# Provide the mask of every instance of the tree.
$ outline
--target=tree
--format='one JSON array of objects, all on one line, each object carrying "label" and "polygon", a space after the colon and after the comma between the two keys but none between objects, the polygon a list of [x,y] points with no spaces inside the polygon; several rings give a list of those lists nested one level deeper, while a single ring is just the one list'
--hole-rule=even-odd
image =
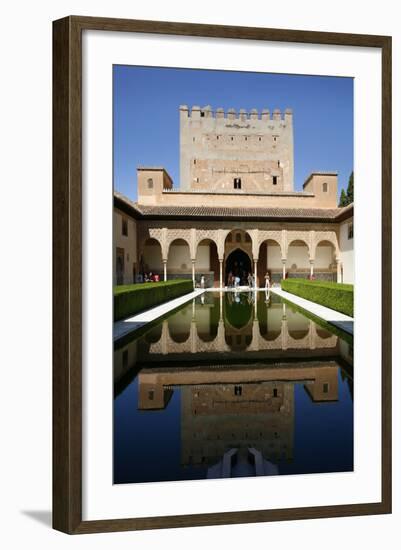
[{"label": "tree", "polygon": [[347,192],[347,204],[351,204],[354,200],[354,173],[352,172],[349,178]]},{"label": "tree", "polygon": [[343,189],[342,189],[340,197],[339,206],[342,207],[346,206],[352,203],[353,203],[354,197],[354,175],[353,171],[350,175],[348,182],[347,191]]},{"label": "tree", "polygon": [[346,193],[344,189],[342,189],[339,204],[339,206],[342,207],[346,206],[348,204],[347,201],[347,197]]}]

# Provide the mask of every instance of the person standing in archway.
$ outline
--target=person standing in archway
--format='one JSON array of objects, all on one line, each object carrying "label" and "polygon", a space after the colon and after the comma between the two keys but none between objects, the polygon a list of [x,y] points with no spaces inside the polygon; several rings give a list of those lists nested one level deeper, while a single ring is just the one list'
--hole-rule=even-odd
[{"label": "person standing in archway", "polygon": [[270,279],[269,272],[267,271],[264,278],[265,278],[265,289],[270,289]]}]

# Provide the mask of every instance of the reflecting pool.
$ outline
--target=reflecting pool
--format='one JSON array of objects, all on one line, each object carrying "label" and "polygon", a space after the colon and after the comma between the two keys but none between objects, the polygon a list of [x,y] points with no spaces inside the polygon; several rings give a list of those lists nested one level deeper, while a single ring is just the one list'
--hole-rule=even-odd
[{"label": "reflecting pool", "polygon": [[250,476],[353,471],[353,345],[351,337],[308,318],[295,307],[272,294],[260,292],[207,292],[153,325],[140,335],[116,344],[114,354],[114,483],[124,483]]}]

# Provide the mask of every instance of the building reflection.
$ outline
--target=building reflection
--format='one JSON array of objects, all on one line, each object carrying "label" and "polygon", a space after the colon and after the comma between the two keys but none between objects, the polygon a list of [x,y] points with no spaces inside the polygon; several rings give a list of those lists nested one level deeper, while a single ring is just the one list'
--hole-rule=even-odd
[{"label": "building reflection", "polygon": [[[301,386],[313,403],[338,402],[338,376],[347,377],[352,395],[352,347],[337,336],[319,327],[313,322],[284,304],[272,302],[267,294],[259,293],[262,299],[249,296],[229,297],[195,302],[152,329],[142,337],[115,351],[114,373],[116,385],[122,388],[137,375],[138,381],[138,409],[142,411],[156,411],[166,409],[175,392],[179,389],[181,402],[181,466],[206,468],[208,478],[248,475],[267,475],[279,473],[280,463],[293,460],[295,385]],[[233,307],[239,308],[233,316]]]},{"label": "building reflection", "polygon": [[334,361],[321,362],[311,361],[296,365],[281,363],[271,366],[258,365],[243,367],[236,365],[229,367],[214,366],[185,368],[142,369],[138,375],[138,408],[144,411],[166,409],[175,389],[181,392],[181,465],[186,466],[205,466],[210,469],[209,476],[238,475],[264,475],[278,472],[279,462],[292,460],[294,427],[294,391],[296,383],[301,383],[313,402],[332,402],[338,400],[338,383],[339,365]]}]

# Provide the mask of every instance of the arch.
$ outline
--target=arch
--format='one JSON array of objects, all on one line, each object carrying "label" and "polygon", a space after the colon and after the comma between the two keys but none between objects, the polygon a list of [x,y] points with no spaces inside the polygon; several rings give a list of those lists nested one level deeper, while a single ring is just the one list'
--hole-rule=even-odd
[{"label": "arch", "polygon": [[252,333],[252,324],[254,317],[254,306],[245,293],[234,293],[230,292],[225,295],[224,317],[226,324],[226,335],[228,330],[237,335],[237,333],[242,333],[248,328]]},{"label": "arch", "polygon": [[269,243],[274,244],[274,246],[278,246],[280,250],[280,254],[282,258],[283,256],[283,249],[281,241],[277,238],[268,236],[269,237],[264,237],[260,238],[258,245],[258,250],[260,253],[260,248],[264,243],[268,244]]},{"label": "arch", "polygon": [[304,237],[295,235],[293,236],[289,236],[287,240],[287,252],[286,256],[288,256],[288,251],[291,245],[293,245],[297,243],[301,243],[307,247],[308,253],[309,255],[311,251],[310,249],[310,245],[309,241]]},{"label": "arch", "polygon": [[171,340],[177,343],[184,343],[189,340],[191,331],[192,311],[187,308],[183,308],[167,319],[169,335]]},{"label": "arch", "polygon": [[143,277],[151,272],[153,274],[157,274],[162,279],[163,272],[162,251],[162,247],[161,243],[158,238],[152,237],[148,237],[142,244],[140,258],[139,271]]},{"label": "arch", "polygon": [[288,242],[286,259],[287,271],[289,277],[302,277],[304,278],[309,276],[310,266],[310,248],[308,243],[304,239],[295,237]]},{"label": "arch", "polygon": [[[247,230],[240,227],[236,227],[228,231],[225,237],[225,245],[232,243],[233,245],[252,246],[253,240],[251,232]],[[239,235],[242,239],[237,239]],[[230,241],[230,237],[232,238]]]},{"label": "arch", "polygon": [[249,273],[252,273],[252,262],[248,252],[243,249],[243,247],[237,247],[230,252],[226,258],[225,262],[224,279],[227,286],[229,283],[229,277],[230,273],[235,277],[240,277],[240,285],[248,285],[247,278]]},{"label": "arch", "polygon": [[186,239],[181,237],[177,237],[168,242],[167,253],[167,271],[168,275],[178,276],[191,276],[192,264],[191,260],[190,245]]},{"label": "arch", "polygon": [[[205,237],[198,241],[195,247],[195,276],[196,284],[200,283],[200,279],[202,275],[205,277],[205,282],[206,286],[213,287],[219,286],[219,269],[218,246],[215,240],[209,237]],[[200,254],[200,247],[208,244],[208,251],[204,250]]]},{"label": "arch", "polygon": [[308,336],[310,329],[310,324],[311,322],[297,311],[291,308],[287,308],[287,331],[289,336],[294,340],[302,340]]},{"label": "arch", "polygon": [[314,257],[314,274],[315,278],[321,278],[335,281],[337,276],[336,253],[336,247],[331,240],[321,239],[315,244]]},{"label": "arch", "polygon": [[319,232],[315,237],[312,249],[313,257],[315,257],[317,247],[324,242],[331,244],[333,246],[335,254],[335,258],[339,258],[339,247],[337,237],[334,232],[327,233]]}]

